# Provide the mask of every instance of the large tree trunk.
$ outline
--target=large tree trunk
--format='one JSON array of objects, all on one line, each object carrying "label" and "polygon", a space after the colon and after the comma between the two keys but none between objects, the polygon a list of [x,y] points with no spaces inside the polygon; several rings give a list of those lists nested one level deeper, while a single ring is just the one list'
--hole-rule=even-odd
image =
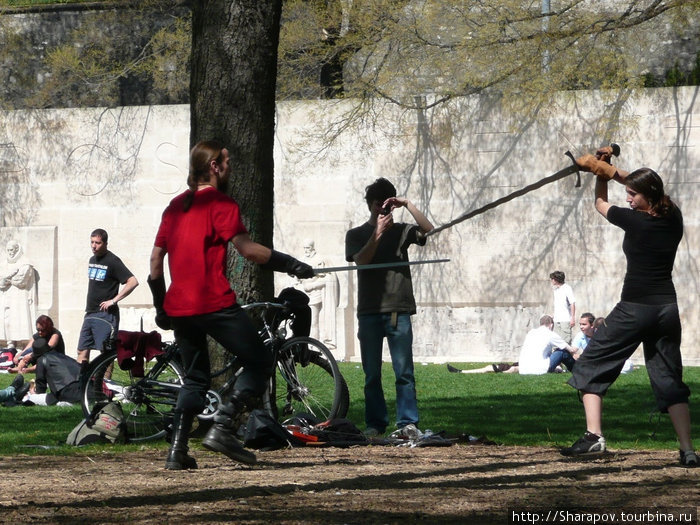
[{"label": "large tree trunk", "polygon": [[[274,168],[273,153],[277,59],[281,10],[281,0],[198,0],[193,3],[193,18],[190,95],[191,111],[190,144],[207,139],[218,139],[230,150],[232,175],[229,194],[239,203],[244,222],[254,240],[272,248]],[[229,277],[242,303],[261,298],[270,299],[274,294],[273,274],[245,260],[232,249],[228,264]]]}]

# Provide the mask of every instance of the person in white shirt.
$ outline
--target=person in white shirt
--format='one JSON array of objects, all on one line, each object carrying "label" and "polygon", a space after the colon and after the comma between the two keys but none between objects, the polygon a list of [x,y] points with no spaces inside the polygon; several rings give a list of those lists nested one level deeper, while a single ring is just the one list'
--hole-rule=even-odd
[{"label": "person in white shirt", "polygon": [[554,297],[554,312],[553,317],[555,325],[554,330],[569,344],[572,339],[572,328],[576,325],[575,306],[575,299],[573,290],[570,285],[565,283],[565,276],[564,272],[558,270],[551,273],[549,277],[552,285]]},{"label": "person in white shirt", "polygon": [[562,363],[571,371],[575,362],[572,354],[577,351],[553,331],[554,324],[553,317],[544,314],[540,319],[540,326],[529,331],[523,343],[518,360],[520,374],[540,375],[557,371],[557,367]]}]

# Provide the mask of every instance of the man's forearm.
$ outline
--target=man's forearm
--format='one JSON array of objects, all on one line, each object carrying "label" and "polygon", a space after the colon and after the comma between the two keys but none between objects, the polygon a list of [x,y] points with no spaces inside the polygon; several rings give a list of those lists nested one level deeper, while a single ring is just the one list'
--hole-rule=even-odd
[{"label": "man's forearm", "polygon": [[132,276],[126,282],[122,288],[117,294],[114,299],[113,299],[115,303],[121,300],[129,295],[139,284],[137,279]]},{"label": "man's forearm", "polygon": [[354,261],[357,265],[370,264],[375,255],[379,243],[377,237],[373,234],[362,249],[353,256]]},{"label": "man's forearm", "polygon": [[427,218],[411,201],[407,200],[406,203],[406,208],[412,216],[416,222],[423,233],[426,233],[434,229],[434,226]]}]

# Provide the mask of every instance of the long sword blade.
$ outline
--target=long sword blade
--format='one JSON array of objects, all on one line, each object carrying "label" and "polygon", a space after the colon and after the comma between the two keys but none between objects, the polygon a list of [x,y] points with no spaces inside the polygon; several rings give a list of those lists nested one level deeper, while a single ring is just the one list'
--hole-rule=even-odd
[{"label": "long sword blade", "polygon": [[442,263],[449,262],[451,259],[435,259],[433,260],[411,261],[392,262],[358,265],[314,268],[314,274],[322,274],[335,272],[348,271],[375,269],[401,267],[416,265]]},{"label": "long sword blade", "polygon": [[[568,150],[565,154],[572,160],[573,164],[551,175],[511,193],[477,209],[468,212],[447,223],[437,227],[427,233],[426,236],[430,236],[475,216],[494,208],[546,185],[561,179],[573,173],[579,172],[579,168],[576,164],[572,154]],[[576,186],[580,186],[580,180]]]}]

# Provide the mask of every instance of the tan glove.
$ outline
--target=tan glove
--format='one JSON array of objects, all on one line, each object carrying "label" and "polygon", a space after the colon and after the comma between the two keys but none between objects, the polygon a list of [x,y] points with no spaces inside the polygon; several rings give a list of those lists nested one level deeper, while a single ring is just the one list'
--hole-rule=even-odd
[{"label": "tan glove", "polygon": [[611,159],[613,155],[613,150],[612,146],[605,146],[600,148],[596,151],[595,156],[598,160],[601,160],[609,164],[611,163]]},{"label": "tan glove", "polygon": [[608,180],[613,179],[618,170],[613,166],[602,160],[599,160],[595,155],[587,154],[576,159],[576,164],[584,171],[591,172],[600,177]]}]

